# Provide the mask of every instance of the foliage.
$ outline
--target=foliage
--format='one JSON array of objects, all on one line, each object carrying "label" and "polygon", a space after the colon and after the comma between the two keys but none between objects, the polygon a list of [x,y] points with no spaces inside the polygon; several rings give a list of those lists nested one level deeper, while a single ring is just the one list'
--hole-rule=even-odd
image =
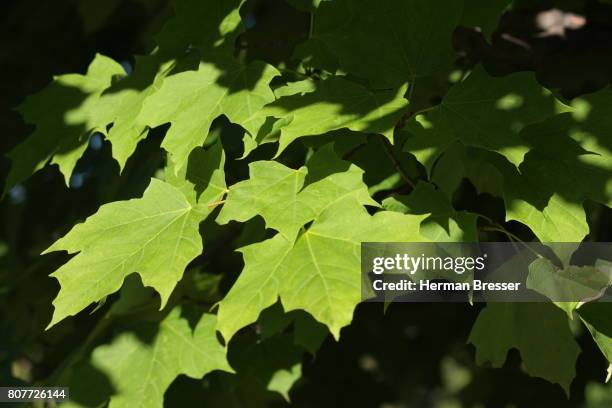
[{"label": "foliage", "polygon": [[[304,31],[286,51],[257,48],[257,37],[274,38],[274,21],[256,21],[253,2],[218,0],[176,0],[145,55],[136,56],[133,65],[96,53],[84,74],[62,74],[16,108],[33,131],[7,154],[11,166],[4,183],[5,204],[19,201],[19,192],[41,177],[63,177],[61,202],[47,213],[57,217],[23,255],[12,241],[0,269],[5,276],[0,283],[6,354],[0,358],[10,362],[25,349],[35,355],[39,336],[56,347],[64,341],[67,347],[56,361],[40,351],[50,369],[28,380],[41,384],[70,385],[73,399],[68,406],[152,407],[183,404],[182,399],[201,392],[209,406],[245,406],[266,406],[270,401],[289,400],[309,360],[323,344],[343,339],[360,301],[360,243],[366,241],[425,241],[528,240],[576,242],[605,239],[606,223],[600,219],[612,205],[611,91],[608,87],[568,94],[526,71],[500,74],[481,62],[466,63],[452,47],[456,30],[482,28],[485,44],[511,1],[495,1],[483,8],[474,1],[380,0],[289,1],[281,5],[306,22]],[[612,365],[612,322],[608,305],[490,304],[480,311],[467,340],[475,347],[475,363],[503,367],[510,349],[517,348],[527,374],[559,384],[569,396],[580,350],[577,327],[580,322]],[[25,327],[19,311],[32,305],[13,301],[17,295],[40,298],[32,330]],[[97,178],[88,198],[70,198],[71,191],[83,189],[83,176]],[[186,384],[187,394],[166,391]],[[47,273],[60,284],[53,288]]]}]

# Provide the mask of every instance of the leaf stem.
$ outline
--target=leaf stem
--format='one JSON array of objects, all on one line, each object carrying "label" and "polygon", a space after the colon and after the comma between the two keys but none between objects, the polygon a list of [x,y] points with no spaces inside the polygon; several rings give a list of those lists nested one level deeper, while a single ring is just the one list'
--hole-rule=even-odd
[{"label": "leaf stem", "polygon": [[310,12],[310,22],[308,35],[308,39],[310,39],[313,37],[314,27],[314,12],[312,9]]},{"label": "leaf stem", "polygon": [[413,91],[414,92],[415,85],[415,81],[414,79],[410,82],[409,87],[407,98],[409,102],[410,104],[412,100]]},{"label": "leaf stem", "polygon": [[395,155],[393,151],[392,146],[388,139],[381,135],[380,139],[383,146],[387,155],[394,165],[395,168],[405,182],[410,185],[414,190],[416,184],[408,174],[403,168],[399,160]]},{"label": "leaf stem", "polygon": [[507,237],[516,242],[522,242],[522,240],[512,233],[501,227],[490,226],[487,226],[483,227],[483,230],[488,231],[493,231],[500,232],[506,235]]},{"label": "leaf stem", "polygon": [[280,72],[292,74],[302,77],[306,79],[310,79],[312,77],[305,73],[304,73],[288,68],[278,68],[277,66],[277,68]]},{"label": "leaf stem", "polygon": [[415,111],[415,115],[422,114],[439,108],[441,106],[439,105],[434,105],[427,108],[422,109],[416,112]]},{"label": "leaf stem", "polygon": [[[483,230],[488,231],[493,231],[500,232],[504,234],[513,242],[519,243],[531,252],[538,258],[543,258],[541,254],[540,254],[528,245],[522,240],[514,234],[510,232],[497,223],[493,223],[493,226],[487,226],[483,227]],[[489,218],[487,217],[483,217],[484,219]],[[479,215],[481,214],[476,214]]]},{"label": "leaf stem", "polygon": [[209,207],[213,208],[225,203],[227,201],[224,199],[222,200],[220,200],[209,203],[208,206]]}]

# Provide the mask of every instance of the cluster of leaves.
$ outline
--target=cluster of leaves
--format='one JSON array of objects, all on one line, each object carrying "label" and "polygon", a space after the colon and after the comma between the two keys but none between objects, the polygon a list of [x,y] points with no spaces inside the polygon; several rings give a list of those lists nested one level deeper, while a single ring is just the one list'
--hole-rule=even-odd
[{"label": "cluster of leaves", "polygon": [[[450,38],[458,26],[478,27],[488,37],[510,1],[491,1],[484,7],[474,0],[372,0],[290,1],[291,5],[311,15],[309,34],[294,50],[294,65],[252,58],[239,48],[246,18],[241,15],[242,0],[181,0],[155,39],[156,48],[150,54],[136,57],[135,69],[128,74],[119,63],[101,54],[94,58],[85,74],[62,74],[38,94],[29,97],[18,109],[26,122],[35,126],[32,134],[8,154],[12,164],[4,190],[8,191],[45,166],[56,164],[68,184],[92,138],[104,135],[121,172],[145,140],[161,133],[165,159],[141,197],[108,202],[50,246],[44,253],[65,251],[72,256],[52,274],[60,284],[49,328],[60,326],[95,303],[104,314],[76,352],[47,381],[72,386],[73,405],[97,406],[110,400],[110,407],[162,406],[166,389],[180,374],[199,379],[214,370],[236,373],[233,382],[257,380],[284,397],[300,375],[302,353],[315,353],[328,332],[338,340],[360,300],[360,242],[365,241],[477,241],[487,229],[515,240],[507,225],[518,224],[525,235],[543,241],[581,242],[590,232],[585,202],[612,206],[611,90],[607,89],[567,100],[541,85],[531,72],[496,77],[479,65],[455,72],[441,101],[432,102],[416,96],[432,77],[448,76],[456,58]],[[490,304],[480,313],[468,340],[476,346],[476,362],[502,366],[510,349],[518,348],[528,373],[558,383],[569,393],[580,349],[570,329],[569,320],[579,315],[608,361],[612,362],[612,326],[607,305]],[[209,274],[203,259],[214,254],[228,232],[245,265],[226,292],[220,282],[223,274]],[[479,193],[497,197],[504,202],[502,220],[456,205],[456,194],[467,180]],[[264,341],[255,345],[247,328],[253,328]],[[90,391],[101,375],[110,383]],[[248,175],[237,169],[248,164]]]}]

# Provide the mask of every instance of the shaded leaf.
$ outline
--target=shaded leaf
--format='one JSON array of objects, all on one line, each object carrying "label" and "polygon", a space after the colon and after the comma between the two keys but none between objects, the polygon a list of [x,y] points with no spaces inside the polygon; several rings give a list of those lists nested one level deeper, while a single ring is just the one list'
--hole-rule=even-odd
[{"label": "shaded leaf", "polygon": [[510,349],[515,348],[519,350],[526,369],[530,375],[543,378],[551,382],[560,384],[568,395],[570,385],[575,375],[575,365],[580,349],[569,328],[567,317],[564,313],[551,303],[490,303],[481,312],[472,329],[469,340],[476,348],[476,360],[479,365],[489,361],[494,367],[502,367],[506,359],[507,354]]},{"label": "shaded leaf", "polygon": [[167,123],[171,123],[162,145],[171,155],[177,171],[186,164],[190,152],[196,147],[202,145],[208,134],[212,121],[223,114],[232,122],[238,124],[246,124],[265,104],[274,100],[274,94],[268,85],[274,76],[279,74],[275,68],[262,62],[253,62],[247,65],[241,64],[229,57],[215,55],[215,62],[201,62],[197,70],[181,72],[165,79],[159,90],[146,99],[138,120],[152,128]]},{"label": "shaded leaf", "polygon": [[314,17],[315,24],[314,37],[322,40],[333,54],[337,56],[343,69],[352,74],[369,80],[373,86],[378,88],[398,85],[412,80],[417,77],[430,75],[449,66],[453,58],[451,39],[453,31],[461,19],[463,1],[448,2],[440,0],[340,0],[321,3]]},{"label": "shaded leaf", "polygon": [[278,126],[280,132],[278,155],[291,143],[298,138],[323,134],[334,130],[346,128],[355,131],[382,134],[393,142],[393,129],[403,114],[408,103],[404,97],[406,86],[395,89],[380,91],[371,91],[358,84],[339,77],[333,77],[316,83],[316,89],[309,92],[285,96],[266,106],[258,115],[259,119],[255,120],[250,130],[251,134],[257,134],[255,139],[260,142],[267,134],[261,134],[261,127],[266,117],[274,117],[283,122]]},{"label": "shaded leaf", "polygon": [[503,12],[512,2],[512,0],[492,0],[484,2],[477,0],[464,0],[464,7],[460,23],[462,25],[470,27],[477,27],[487,38],[490,37],[496,27]]},{"label": "shaded leaf", "polygon": [[216,316],[204,313],[192,332],[187,320],[181,317],[180,308],[175,308],[160,324],[142,323],[132,331],[122,333],[115,337],[111,343],[98,346],[92,353],[91,364],[107,376],[116,390],[110,397],[109,407],[162,407],[164,394],[169,385],[181,374],[198,379],[214,370],[233,372],[227,361],[224,348],[218,341],[215,335]]},{"label": "shaded leaf", "polygon": [[537,83],[532,73],[517,73],[498,78],[489,76],[482,66],[478,66],[466,79],[452,87],[439,105],[429,112],[410,121],[406,130],[409,134],[404,149],[414,154],[421,163],[430,171],[439,155],[458,140],[468,146],[478,147],[499,152],[518,167],[529,147],[519,135],[520,131],[527,125],[547,118],[565,108],[544,88]]},{"label": "shaded leaf", "polygon": [[463,242],[477,242],[478,235],[476,227],[477,215],[464,212],[456,211],[443,192],[437,190],[430,183],[419,182],[410,195],[390,197],[383,202],[383,207],[388,210],[412,214],[432,214],[421,224],[421,233],[433,241],[444,242],[458,241]]},{"label": "shaded leaf", "polygon": [[49,162],[58,165],[65,178],[67,184],[78,159],[83,155],[92,132],[105,130],[106,123],[97,122],[92,114],[102,92],[111,84],[113,77],[124,75],[123,68],[110,58],[97,54],[89,66],[86,74],[67,74],[55,77],[53,82],[40,92],[31,96],[17,108],[26,122],[35,125],[35,130],[27,139],[7,154],[13,163],[5,185],[6,190],[28,177]]}]

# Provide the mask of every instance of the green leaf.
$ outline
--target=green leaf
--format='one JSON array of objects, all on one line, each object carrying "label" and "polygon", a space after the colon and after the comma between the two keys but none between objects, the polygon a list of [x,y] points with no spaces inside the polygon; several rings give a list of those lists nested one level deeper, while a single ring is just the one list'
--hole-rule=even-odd
[{"label": "green leaf", "polygon": [[196,147],[190,154],[187,166],[175,171],[175,165],[171,160],[168,162],[167,169],[165,176],[167,182],[180,190],[193,207],[194,211],[198,212],[204,217],[213,211],[221,199],[228,191],[226,186],[224,169],[225,165],[225,155],[221,142],[218,141],[207,149],[200,147]]},{"label": "green leaf", "polygon": [[[594,402],[583,378],[572,385],[578,351],[574,335],[586,340],[574,317],[579,315],[612,367],[612,331],[607,304],[586,303],[608,284],[608,273],[583,265],[573,253],[583,240],[598,241],[608,236],[612,189],[612,91],[608,88],[566,102],[566,97],[607,83],[606,61],[588,61],[597,46],[578,52],[568,64],[563,54],[535,52],[535,69],[519,72],[525,52],[509,43],[513,28],[550,25],[546,20],[564,18],[568,38],[529,41],[535,44],[572,43],[571,32],[585,23],[576,0],[559,2],[578,13],[544,12],[525,1],[497,0],[171,0],[109,0],[101,3],[68,1],[35,13],[76,43],[73,57],[59,65],[79,64],[113,29],[131,26],[118,49],[124,67],[98,54],[80,74],[62,75],[19,107],[23,117],[8,116],[7,145],[15,145],[11,132],[27,125],[32,136],[10,153],[9,196],[0,205],[0,374],[8,385],[70,385],[68,407],[199,406],[252,408],[287,405],[290,395],[297,406],[316,405],[328,383],[312,376],[328,370],[336,339],[356,345],[381,338],[374,328],[395,329],[398,348],[418,334],[413,323],[442,324],[444,312],[404,320],[385,298],[378,311],[388,314],[384,325],[370,325],[378,307],[356,315],[356,306],[374,295],[361,268],[368,242],[387,242],[380,255],[395,256],[398,242],[425,243],[416,254],[457,255],[451,248],[426,248],[433,242],[476,242],[483,231],[504,232],[510,240],[538,239],[556,256],[552,264],[520,244],[508,267],[519,257],[533,265],[516,270],[530,288],[559,301],[542,304],[484,304],[471,336],[478,361],[503,366],[511,348],[518,348],[524,362],[520,369],[584,393],[586,406]],[[36,34],[15,45],[33,60],[15,59],[7,91],[36,87],[47,66],[59,66],[27,47]],[[348,366],[361,367],[358,378],[375,380],[404,354],[388,346],[387,354],[357,353]],[[443,358],[441,377],[435,363],[424,377],[441,380],[441,405],[463,390],[470,378]],[[56,164],[75,191],[56,186],[55,168],[21,186],[23,180],[46,164]],[[83,32],[60,29],[76,12],[81,17]],[[444,352],[454,341],[435,342],[435,333],[424,341]],[[121,52],[135,47],[151,51],[135,60]],[[32,256],[66,233],[45,252],[62,251],[34,260]],[[26,1],[15,16],[25,16],[32,2]],[[429,277],[417,272],[412,279],[441,277],[435,270]],[[501,283],[505,268],[490,272]],[[469,317],[449,308],[451,319]],[[452,280],[470,281],[469,271]],[[480,402],[495,405],[492,393]],[[303,369],[304,387],[296,390]],[[217,306],[217,317],[204,313]],[[558,247],[548,241],[571,241]]]},{"label": "green leaf", "polygon": [[[244,258],[245,268],[229,293],[219,304],[219,329],[226,339],[230,339],[237,330],[256,320],[259,313],[277,301],[282,264],[292,247],[300,228],[317,217],[328,208],[343,200],[350,200],[358,204],[378,205],[369,196],[362,180],[362,171],[357,167],[339,159],[334,153],[332,144],[319,149],[306,165],[314,171],[309,175],[306,166],[296,171],[275,162],[256,162],[250,164],[251,178],[231,186],[225,204],[217,219],[218,223],[228,223],[231,219],[243,222],[257,215],[262,215],[268,227],[276,229],[281,233],[272,238],[240,249]],[[302,189],[306,179],[309,184]]]},{"label": "green leaf", "polygon": [[[396,89],[381,91],[371,91],[359,84],[337,77],[333,77],[316,83],[315,89],[309,92],[285,96],[266,106],[258,115],[259,119],[255,120],[252,127],[247,129],[253,134],[257,134],[256,140],[262,140],[261,127],[266,117],[273,117],[283,121],[280,130],[278,155],[292,142],[301,137],[320,135],[334,130],[346,128],[354,131],[382,134],[393,142],[393,130],[397,122],[405,112],[408,102],[404,97],[407,88],[404,86]],[[292,89],[293,93],[304,88]]]},{"label": "green leaf", "polygon": [[295,317],[294,328],[294,338],[295,344],[302,346],[310,353],[314,355],[320,347],[328,335],[330,333],[325,326],[314,319],[307,313],[300,311],[296,311],[297,316]]},{"label": "green leaf", "polygon": [[279,392],[283,397],[286,401],[290,401],[289,395],[289,391],[293,386],[298,379],[302,376],[302,367],[301,363],[297,363],[288,369],[281,369],[275,372],[269,382],[267,388],[271,391]]},{"label": "green leaf", "polygon": [[201,62],[196,71],[186,71],[170,76],[163,81],[160,89],[145,100],[138,120],[153,128],[168,123],[172,123],[161,146],[171,154],[177,171],[186,164],[190,152],[197,146],[201,146],[207,136],[213,120],[224,114],[231,122],[243,125],[249,122],[264,105],[274,100],[274,94],[268,85],[272,78],[280,74],[274,67],[261,62],[253,62],[247,65],[240,64],[231,58],[220,55],[214,55],[214,62]]},{"label": "green leaf", "polygon": [[291,243],[279,233],[272,238],[239,249],[243,256],[245,266],[231,290],[219,304],[217,328],[228,342],[240,328],[256,321],[261,311],[276,303],[278,299],[278,290],[281,277],[281,266],[292,247]]},{"label": "green leaf", "polygon": [[509,349],[515,348],[519,350],[526,370],[530,375],[543,378],[551,382],[560,384],[567,394],[576,372],[575,367],[580,349],[569,328],[567,315],[551,303],[490,303],[480,313],[471,332],[469,340],[476,348],[476,361],[479,365],[489,361],[495,367],[502,367]]},{"label": "green leaf", "polygon": [[327,325],[335,338],[339,338],[340,329],[351,322],[354,308],[360,300],[361,295],[360,278],[360,248],[363,228],[369,224],[369,217],[362,207],[351,201],[342,201],[324,212],[298,240],[281,265],[282,280],[279,285],[279,292],[285,311],[303,309],[312,315],[316,320]]},{"label": "green leaf", "polygon": [[257,319],[255,331],[263,341],[280,333],[284,333],[291,324],[293,320],[293,316],[284,312],[283,308],[280,302],[276,302],[270,307],[262,311]]},{"label": "green leaf", "polygon": [[344,200],[326,209],[305,233],[300,236],[281,266],[283,277],[280,283],[280,298],[286,310],[303,309],[313,316],[316,320],[328,326],[333,336],[339,338],[340,329],[351,322],[354,308],[361,300],[360,250],[362,242],[384,242],[405,241],[412,242],[427,241],[419,232],[420,223],[426,216],[402,214],[384,211],[371,216],[353,200]]},{"label": "green leaf", "polygon": [[336,56],[332,53],[321,39],[312,37],[297,45],[294,50],[293,59],[301,60],[304,68],[317,69],[324,72],[335,73],[338,71],[339,64]]},{"label": "green leaf", "polygon": [[[294,240],[300,228],[317,217],[324,209],[341,199],[351,197],[361,204],[378,206],[378,204],[371,199],[362,180],[363,171],[350,163],[338,159],[330,144],[316,151],[305,167],[294,170],[274,161],[260,161],[249,164],[250,178],[231,186],[224,206],[217,220],[222,225],[232,220],[244,222],[258,215],[263,217],[268,227],[277,230],[290,241]],[[304,184],[307,179],[311,183],[304,188]],[[314,172],[308,175],[310,168]]]},{"label": "green leaf", "polygon": [[[339,154],[348,155],[351,161],[364,170],[364,181],[368,186],[368,190],[371,195],[382,194],[397,190],[402,191],[410,185],[407,179],[417,180],[420,176],[419,164],[413,156],[401,150],[402,140],[395,140],[393,145],[383,138],[349,131],[344,133],[344,137],[335,142],[335,146]],[[341,140],[345,141],[344,146]]]},{"label": "green leaf", "polygon": [[160,324],[142,323],[133,331],[124,332],[115,337],[110,344],[98,346],[92,353],[91,364],[107,376],[116,390],[110,398],[109,408],[130,407],[162,407],[164,392],[179,374],[183,374],[197,379],[214,370],[233,372],[227,361],[224,348],[218,341],[215,334],[216,319],[214,315],[203,314],[193,331],[186,319],[181,317],[181,308],[175,308]]},{"label": "green leaf", "polygon": [[[584,304],[578,308],[578,314],[588,329],[594,340],[609,364],[612,364],[612,323],[611,304],[606,302],[594,302]],[[609,381],[609,372],[606,381]]]},{"label": "green leaf", "polygon": [[40,92],[31,96],[17,108],[27,123],[35,125],[34,132],[23,142],[7,154],[13,163],[5,185],[5,190],[24,180],[48,163],[57,164],[63,174],[67,185],[77,161],[85,151],[90,135],[96,131],[104,132],[106,123],[96,122],[91,113],[97,103],[102,92],[111,84],[113,77],[125,74],[122,67],[110,58],[97,54],[85,74],[67,74],[55,77],[52,83]]},{"label": "green leaf", "polygon": [[410,195],[390,197],[383,201],[383,207],[388,210],[412,214],[432,214],[421,224],[421,234],[433,241],[442,242],[477,242],[478,235],[476,227],[477,215],[464,212],[456,211],[442,191],[438,190],[431,184],[420,181]]},{"label": "green leaf", "polygon": [[557,304],[561,309],[566,311],[571,319],[573,309],[580,303],[596,300],[604,293],[610,283],[610,271],[598,265],[590,266],[583,266],[567,265],[562,268],[558,268],[549,260],[545,258],[538,258],[529,265],[529,275],[526,282],[527,288],[534,290],[544,295]]},{"label": "green leaf", "polygon": [[454,191],[463,177],[468,178],[475,186],[479,192],[484,192],[504,198],[506,210],[506,220],[515,220],[527,225],[542,242],[580,242],[589,231],[582,203],[570,201],[545,184],[541,184],[529,174],[521,174],[516,167],[499,154],[481,149],[464,148],[460,145],[456,144],[441,158],[433,175],[433,181],[450,194]]},{"label": "green leaf", "polygon": [[164,26],[156,38],[159,47],[149,56],[137,56],[134,72],[107,90],[102,96],[93,113],[96,118],[96,122],[104,125],[114,123],[107,136],[112,144],[114,157],[122,168],[135,149],[138,142],[146,136],[149,124],[140,117],[144,101],[162,87],[163,79],[179,66],[179,62],[189,58],[195,49],[208,56],[211,51],[218,55],[232,56],[235,38],[243,31],[239,10],[242,0],[217,0],[209,1],[179,0],[174,3],[174,16]]},{"label": "green leaf", "polygon": [[277,98],[299,94],[302,95],[306,93],[312,92],[317,89],[317,83],[311,79],[307,79],[301,81],[291,82],[279,87],[274,90],[274,93]]},{"label": "green leaf", "polygon": [[92,114],[95,118],[96,123],[113,125],[108,132],[104,132],[112,145],[113,156],[117,161],[122,170],[127,160],[135,150],[139,141],[145,138],[148,129],[145,123],[141,123],[138,119],[144,101],[160,87],[164,77],[171,71],[175,64],[173,60],[165,62],[157,55],[142,57],[136,57],[135,71],[130,75],[114,84],[101,95],[99,101],[92,110]]},{"label": "green leaf", "polygon": [[263,403],[269,398],[264,395],[259,395],[258,390],[265,390],[279,392],[288,402],[289,398],[288,393],[297,380],[301,377],[301,365],[303,350],[294,344],[290,335],[286,334],[278,334],[265,339],[261,339],[251,333],[241,336],[232,341],[229,356],[230,363],[237,371],[236,380],[243,384],[250,384],[248,395],[249,401],[249,406],[261,407],[270,405]]},{"label": "green leaf", "polygon": [[174,16],[163,27],[160,33],[154,37],[163,54],[180,55],[189,48],[196,48],[202,51],[203,55],[212,51],[225,53],[230,56],[233,51],[235,40],[244,28],[238,11],[244,0],[209,0],[205,1],[195,0],[178,0],[173,2],[174,10]]},{"label": "green leaf", "polygon": [[314,37],[323,41],[332,53],[338,57],[341,67],[347,72],[369,80],[374,87],[389,87],[408,82],[417,77],[428,76],[449,66],[453,58],[453,53],[451,41],[452,34],[462,15],[463,1],[423,0],[337,0],[321,3],[314,17],[315,26]]},{"label": "green leaf", "polygon": [[[362,171],[353,165],[338,159],[330,145],[318,150],[306,165],[311,170],[303,181],[303,175],[276,163],[262,162],[261,167],[269,171],[266,176],[274,175],[273,180],[298,178],[308,185],[295,195],[295,182],[267,183],[275,188],[264,191],[250,180],[236,184],[240,193],[233,193],[233,185],[218,220],[225,222],[231,219],[244,220],[261,213],[269,226],[269,220],[283,219],[285,213],[293,217],[285,226],[289,233],[277,235],[270,239],[243,248],[245,268],[229,293],[219,304],[219,330],[227,340],[240,328],[255,321],[261,311],[275,303],[279,296],[286,311],[304,309],[320,322],[326,324],[337,339],[340,328],[350,323],[354,306],[360,301],[360,246],[362,241],[419,241],[428,240],[419,234],[419,224],[428,215],[407,215],[383,211],[371,217],[364,209],[363,204],[377,205],[369,197],[362,181]],[[298,217],[302,225],[313,220],[313,224],[295,240]],[[251,200],[251,192],[255,192],[258,200]]]},{"label": "green leaf", "polygon": [[[570,102],[573,109],[572,114],[575,123],[573,127],[576,131],[573,135],[578,138],[581,143],[586,150],[593,151],[606,148],[609,155],[612,149],[607,136],[612,128],[612,107],[609,102],[612,95],[612,90],[608,87],[600,91],[575,98]],[[597,146],[594,149],[593,145]]]},{"label": "green leaf", "polygon": [[528,226],[542,242],[579,242],[587,235],[589,231],[585,213],[581,204],[572,203],[565,200],[559,195],[555,194],[549,197],[549,201],[543,208],[526,200],[518,199],[517,200],[511,199],[509,208],[507,208],[507,220],[517,220]]},{"label": "green leaf", "polygon": [[274,161],[257,161],[249,164],[250,178],[231,186],[224,206],[217,220],[220,224],[224,224],[232,220],[244,222],[258,215],[263,216],[267,226],[280,232],[290,240],[294,238],[301,226],[314,217],[313,211],[298,199],[298,193],[302,188],[307,171],[305,167],[294,170]]},{"label": "green leaf", "polygon": [[[134,272],[139,273],[145,286],[153,287],[161,296],[161,308],[165,305],[177,282],[182,278],[185,268],[202,250],[202,241],[198,229],[199,223],[213,210],[205,200],[216,200],[223,194],[222,175],[221,170],[202,172],[187,168],[187,180],[197,172],[197,184],[181,185],[171,178],[170,184],[153,178],[142,198],[115,202],[101,206],[97,213],[90,217],[82,224],[78,224],[66,235],[44,252],[65,251],[78,254],[52,274],[59,281],[61,288],[54,302],[55,310],[49,327],[66,317],[77,313],[92,303],[118,290],[121,286],[125,277]],[[194,152],[195,156],[203,169],[213,163],[222,165],[220,147],[205,153]],[[198,191],[202,191],[197,202]]]},{"label": "green leaf", "polygon": [[198,224],[201,219],[181,192],[171,185],[152,178],[151,183],[142,198],[121,202],[115,202],[102,206],[97,213],[72,229],[66,236],[55,243],[45,253],[63,250],[78,254],[53,274],[59,281],[61,289],[54,302],[55,310],[50,327],[67,316],[76,314],[93,302],[118,290],[126,276],[135,271],[140,273],[144,285],[154,287],[160,294],[163,306],[182,275],[186,265],[202,251],[201,239],[198,232]]},{"label": "green leaf", "polygon": [[452,87],[444,97],[441,103],[427,114],[419,115],[409,122],[406,131],[410,134],[403,150],[410,151],[430,171],[441,153],[457,141],[461,141],[464,145],[478,147],[499,152],[517,166],[521,163],[525,154],[528,150],[528,146],[518,133],[527,125],[541,121],[564,109],[549,92],[537,83],[532,73],[517,73],[497,78],[489,76],[482,66],[478,66],[467,78]]},{"label": "green leaf", "polygon": [[[596,137],[589,131],[582,130],[583,125],[575,120],[570,113],[563,113],[550,118],[540,123],[529,126],[520,134],[532,147],[525,157],[520,166],[520,170],[533,184],[550,191],[554,191],[568,201],[581,204],[587,198],[612,207],[612,147],[605,147],[605,139]],[[607,130],[612,131],[611,125]]]},{"label": "green leaf", "polygon": [[518,170],[499,155],[476,149],[464,150],[456,144],[439,160],[432,179],[449,192],[453,191],[462,177],[468,177],[480,191],[503,197],[505,201],[507,219],[520,221],[528,226],[542,242],[580,242],[589,231],[583,206],[584,200],[591,200],[612,206],[612,153],[606,144],[604,134],[608,126],[603,122],[598,122],[599,114],[586,121],[579,120],[579,110],[575,108],[574,113],[561,113],[526,127],[520,133],[521,140],[531,148],[525,156]]}]

